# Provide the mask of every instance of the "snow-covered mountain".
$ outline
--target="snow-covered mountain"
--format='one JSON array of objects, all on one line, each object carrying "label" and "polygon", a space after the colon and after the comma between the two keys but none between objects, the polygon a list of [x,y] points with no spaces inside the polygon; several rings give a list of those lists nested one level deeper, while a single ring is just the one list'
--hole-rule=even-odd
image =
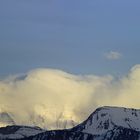
[{"label": "snow-covered mountain", "polygon": [[2,127],[0,129],[0,140],[9,139],[18,139],[25,138],[31,136],[36,135],[45,131],[41,129],[42,128],[36,127],[21,126],[12,125],[14,126],[10,126]]},{"label": "snow-covered mountain", "polygon": [[107,131],[112,130],[117,127],[121,127],[134,130],[136,131],[140,131],[140,110],[132,109],[123,108],[119,107],[103,107],[96,109],[94,113],[90,115],[88,119],[79,125],[74,128],[73,129],[73,130],[83,132],[94,135],[100,135],[107,132]]},{"label": "snow-covered mountain", "polygon": [[[25,135],[28,137],[23,137],[23,140],[140,140],[140,110],[123,108],[117,107],[103,107],[96,109],[89,117],[89,118],[82,123],[71,129],[58,130],[50,131],[45,131],[41,130],[34,135],[32,136]],[[21,138],[20,136],[19,139]]]}]

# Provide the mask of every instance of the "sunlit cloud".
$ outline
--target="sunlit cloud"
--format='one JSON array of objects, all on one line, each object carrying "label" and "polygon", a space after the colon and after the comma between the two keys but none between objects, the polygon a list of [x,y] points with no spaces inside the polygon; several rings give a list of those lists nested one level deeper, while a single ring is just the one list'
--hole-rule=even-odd
[{"label": "sunlit cloud", "polygon": [[75,122],[79,123],[86,119],[97,107],[104,106],[122,106],[127,107],[140,108],[140,101],[139,103],[140,95],[139,93],[140,89],[140,65],[136,65],[131,69],[127,75],[119,79],[116,78],[110,75],[101,76],[93,75],[74,75],[60,70],[50,69],[36,69],[31,71],[24,75],[19,75],[7,77],[0,81],[0,111],[3,112],[5,111],[9,113],[17,124],[30,125],[36,125],[50,129],[57,129],[56,122],[59,118],[59,121],[72,120]]}]

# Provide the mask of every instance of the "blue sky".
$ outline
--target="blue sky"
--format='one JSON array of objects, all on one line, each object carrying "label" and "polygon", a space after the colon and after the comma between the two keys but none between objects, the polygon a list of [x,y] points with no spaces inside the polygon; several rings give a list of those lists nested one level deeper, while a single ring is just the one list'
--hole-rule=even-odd
[{"label": "blue sky", "polygon": [[[22,1],[14,0],[1,0],[0,3],[0,76],[25,72],[37,68],[41,68],[43,67],[60,69],[71,73],[82,74],[97,74],[102,75],[106,74],[121,75],[128,72],[129,69],[136,64],[140,64],[140,17],[140,0],[115,0],[117,1],[109,0],[104,1],[102,0],[69,0],[71,1],[63,0],[44,0],[40,1],[34,0],[26,0]],[[115,52],[121,55],[116,59],[108,59],[107,54],[108,56],[111,52]]]}]

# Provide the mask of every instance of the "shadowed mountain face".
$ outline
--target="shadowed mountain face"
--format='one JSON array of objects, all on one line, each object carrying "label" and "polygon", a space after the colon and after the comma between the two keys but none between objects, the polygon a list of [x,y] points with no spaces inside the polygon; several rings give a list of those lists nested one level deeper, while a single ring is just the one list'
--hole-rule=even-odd
[{"label": "shadowed mountain face", "polygon": [[[140,140],[140,110],[131,109],[114,107],[101,107],[103,108],[99,108],[89,116],[89,118],[82,123],[71,129],[60,130],[48,131],[44,131],[40,129],[39,131],[36,131],[36,128],[30,128],[30,130],[36,132],[29,135],[28,136],[28,131],[26,131],[27,133],[26,135],[22,135],[22,137],[18,137],[18,135],[16,135],[12,138],[27,140]],[[7,127],[3,128],[0,129],[1,139],[3,135],[4,136],[7,136],[13,134],[13,135],[19,131],[19,129],[23,130],[19,133],[21,134],[25,131],[25,127],[19,126],[19,128],[17,128],[17,126],[12,126],[8,128],[10,130],[7,130]],[[8,133],[4,131],[9,131],[9,133]],[[14,127],[13,128],[13,129],[10,128]]]},{"label": "shadowed mountain face", "polygon": [[130,129],[118,128],[116,128],[112,130],[107,132],[106,134],[100,135],[94,135],[81,132],[74,132],[66,130],[60,130],[47,132],[39,134],[35,136],[27,137],[29,138],[25,138],[22,140],[139,140],[140,132],[135,131]]},{"label": "shadowed mountain face", "polygon": [[42,128],[36,127],[21,126],[12,125],[14,126],[1,127],[0,130],[0,140],[7,139],[19,139],[23,138],[27,137],[26,138],[30,136],[36,135],[45,131],[41,129]]}]

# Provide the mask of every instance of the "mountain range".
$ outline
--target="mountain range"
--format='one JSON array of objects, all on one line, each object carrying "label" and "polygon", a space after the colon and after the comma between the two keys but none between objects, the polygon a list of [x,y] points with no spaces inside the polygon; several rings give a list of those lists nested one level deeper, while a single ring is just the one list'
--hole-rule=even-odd
[{"label": "mountain range", "polygon": [[[50,131],[42,129],[38,127],[20,126],[15,125],[11,125],[6,127],[1,127],[0,130],[0,139],[3,140],[19,139],[20,140],[140,140],[140,110],[126,108],[120,107],[114,107],[104,106],[106,107],[101,107],[95,110],[85,121],[78,125],[70,129],[56,130],[52,130]],[[9,117],[6,115],[8,120]],[[1,117],[0,120],[2,119]]]}]

